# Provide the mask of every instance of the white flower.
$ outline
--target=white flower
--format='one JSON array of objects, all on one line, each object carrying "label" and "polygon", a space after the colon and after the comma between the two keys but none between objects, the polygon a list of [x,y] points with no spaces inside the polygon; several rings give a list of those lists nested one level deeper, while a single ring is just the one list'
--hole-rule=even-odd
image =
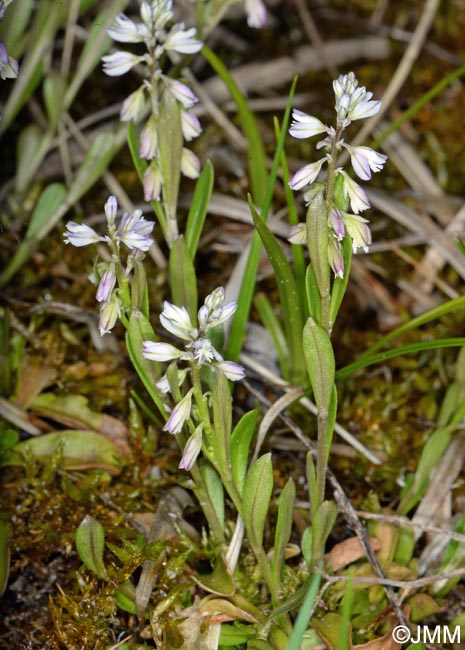
[{"label": "white flower", "polygon": [[225,375],[227,379],[233,381],[237,381],[243,379],[246,375],[244,368],[238,364],[231,361],[224,361],[214,364],[217,369]]},{"label": "white flower", "polygon": [[157,153],[158,145],[157,120],[153,114],[147,122],[141,133],[140,141],[139,156],[142,158],[150,160],[156,157]]},{"label": "white flower", "polygon": [[295,225],[290,228],[289,237],[287,238],[290,243],[297,245],[307,244],[307,240],[306,223],[300,223]]},{"label": "white flower", "polygon": [[247,14],[247,22],[249,26],[253,28],[261,28],[265,25],[266,21],[266,8],[262,0],[245,0],[245,7]]},{"label": "white flower", "polygon": [[289,132],[293,137],[301,139],[309,138],[321,133],[326,132],[327,127],[318,119],[294,108],[292,116],[294,121],[291,124]]},{"label": "white flower", "polygon": [[369,208],[370,206],[367,195],[364,189],[348,176],[344,170],[338,168],[337,173],[341,174],[344,178],[343,188],[344,196],[349,198],[352,211],[357,214]]},{"label": "white flower", "polygon": [[101,336],[111,331],[120,315],[120,307],[118,298],[115,292],[113,293],[111,299],[107,302],[102,303],[100,310],[99,329]]},{"label": "white flower", "polygon": [[327,158],[326,156],[316,162],[312,163],[305,166],[298,171],[292,178],[289,183],[289,186],[294,190],[300,189],[306,185],[314,182],[318,176],[320,172],[322,165],[326,162]]},{"label": "white flower", "polygon": [[119,13],[115,19],[114,23],[106,30],[108,35],[115,41],[129,43],[135,43],[145,41],[150,39],[151,35],[146,25],[139,23],[135,23],[127,17],[124,13]]},{"label": "white flower", "polygon": [[103,56],[102,60],[104,64],[103,67],[105,73],[110,76],[118,76],[123,75],[126,73],[136,65],[143,60],[143,57],[135,55],[131,53],[123,51],[118,51],[112,54]]},{"label": "white flower", "polygon": [[195,39],[194,36],[196,32],[196,28],[191,28],[187,30],[183,30],[184,24],[180,23],[173,27],[167,36],[163,44],[163,48],[166,50],[173,50],[182,54],[192,54],[197,52],[202,48],[203,44],[202,42]]},{"label": "white flower", "polygon": [[102,241],[107,241],[108,237],[102,237],[90,227],[84,224],[78,224],[71,221],[66,224],[66,231],[64,234],[64,241],[67,245],[69,243],[77,247],[85,246]]},{"label": "white flower", "polygon": [[368,147],[364,146],[351,146],[343,143],[343,146],[350,152],[352,166],[356,174],[363,180],[371,180],[371,172],[380,172],[387,159],[387,156],[379,153]]},{"label": "white flower", "polygon": [[183,136],[186,141],[190,141],[194,138],[199,136],[202,130],[200,123],[198,119],[195,114],[190,111],[181,110],[181,120]]},{"label": "white flower", "polygon": [[200,171],[200,166],[201,166],[199,158],[191,151],[183,146],[181,157],[181,161],[180,165],[182,174],[189,178],[194,179],[198,178]]},{"label": "white flower", "polygon": [[143,216],[141,210],[137,209],[133,214],[124,213],[115,235],[117,240],[122,241],[130,250],[134,249],[144,251],[148,251],[153,242],[153,238],[149,236],[155,224],[150,221],[146,221]]},{"label": "white flower", "polygon": [[339,242],[335,238],[331,237],[328,240],[328,250],[327,248],[328,262],[336,277],[343,278],[344,276],[344,262],[341,247]]},{"label": "white flower", "polygon": [[148,166],[144,173],[143,188],[144,186],[144,198],[146,201],[157,200],[160,196],[162,185],[162,179],[160,170],[156,161],[152,160]]},{"label": "white flower", "polygon": [[194,341],[186,346],[188,348],[192,351],[193,356],[199,364],[210,364],[213,360],[220,361],[224,360],[214,347],[212,343],[209,339],[205,338],[201,338]]},{"label": "white flower", "polygon": [[96,295],[96,300],[99,302],[108,302],[114,289],[116,284],[116,280],[115,265],[112,261],[108,264],[106,264],[106,268],[101,275]]},{"label": "white flower", "polygon": [[160,320],[164,328],[173,335],[185,341],[191,342],[198,337],[198,330],[192,326],[190,317],[185,307],[178,307],[166,301],[164,303],[164,308],[160,316]]},{"label": "white flower", "polygon": [[182,358],[185,353],[174,346],[170,344],[162,342],[158,342],[144,341],[142,355],[143,353],[144,358],[154,361],[161,362],[170,361],[176,359]]},{"label": "white flower", "polygon": [[338,122],[344,127],[348,126],[351,121],[372,116],[379,112],[381,105],[380,101],[371,100],[373,94],[366,91],[365,87],[358,87],[358,81],[354,73],[352,72],[346,75],[340,75],[338,79],[332,82],[336,98],[335,110],[336,108]]},{"label": "white flower", "polygon": [[348,234],[352,240],[352,244],[353,252],[356,253],[358,248],[362,248],[367,254],[369,245],[372,243],[371,233],[367,224],[367,220],[357,215],[348,214],[344,212],[343,214],[345,226]]},{"label": "white flower", "polygon": [[107,200],[104,207],[107,223],[108,228],[110,228],[114,225],[116,217],[118,205],[117,207],[117,200],[115,196],[111,195]]},{"label": "white flower", "polygon": [[340,241],[344,238],[345,234],[345,229],[344,224],[343,217],[340,210],[334,208],[330,210],[328,219],[329,225],[330,225],[337,240]]},{"label": "white flower", "polygon": [[237,308],[237,303],[233,301],[223,306],[225,296],[223,287],[218,287],[210,294],[205,298],[204,305],[199,309],[198,316],[199,325],[204,333],[211,328],[223,323],[233,315]]},{"label": "white flower", "polygon": [[179,469],[183,469],[189,471],[195,462],[202,448],[202,433],[204,424],[200,423],[188,440],[184,448],[182,457],[179,465]]},{"label": "white flower", "polygon": [[173,409],[168,420],[164,426],[162,431],[167,431],[172,434],[176,434],[180,432],[184,424],[190,415],[192,406],[192,397],[193,387],[188,392]]},{"label": "white flower", "polygon": [[145,91],[145,87],[143,84],[141,87],[129,95],[123,102],[120,113],[120,121],[133,121],[137,122],[141,117],[144,112],[146,106]]},{"label": "white flower", "polygon": [[194,92],[185,84],[179,81],[174,81],[166,77],[162,77],[167,85],[168,89],[175,98],[178,101],[186,108],[192,107],[198,100],[198,99]]}]

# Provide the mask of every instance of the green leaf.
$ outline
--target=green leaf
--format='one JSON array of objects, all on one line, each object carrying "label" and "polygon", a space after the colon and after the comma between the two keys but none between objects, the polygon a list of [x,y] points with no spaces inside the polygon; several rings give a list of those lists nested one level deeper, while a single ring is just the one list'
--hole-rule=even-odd
[{"label": "green leaf", "polygon": [[336,379],[341,379],[348,376],[357,370],[377,363],[384,362],[390,359],[407,354],[429,350],[456,347],[461,347],[465,346],[465,337],[453,338],[440,339],[429,341],[424,341],[403,346],[367,357],[364,356],[355,362],[337,370],[336,375]]},{"label": "green leaf", "polygon": [[301,650],[301,645],[304,634],[308,627],[310,615],[313,609],[318,593],[321,580],[321,573],[315,572],[306,585],[306,592],[304,600],[294,625],[292,633],[289,639],[287,650]]},{"label": "green leaf", "polygon": [[[60,459],[59,466],[64,469],[105,469],[113,473],[119,473],[121,455],[116,445],[107,437],[93,431],[72,429],[45,434],[18,443],[14,449],[16,453],[30,455],[44,462],[54,454],[59,453]],[[20,463],[11,456],[4,464],[12,465]]]},{"label": "green leaf", "polygon": [[232,596],[235,592],[235,586],[233,578],[227,568],[223,558],[220,554],[216,558],[215,565],[212,573],[205,575],[201,575],[197,574],[195,581],[206,590],[212,593],[221,595]]},{"label": "green leaf", "polygon": [[224,530],[224,492],[221,480],[218,474],[211,465],[204,465],[200,470],[209,498],[213,507],[222,530]]},{"label": "green leaf", "polygon": [[[261,253],[261,241],[259,235],[255,233],[251,244],[246,266],[243,276],[241,290],[237,301],[238,307],[233,317],[231,325],[226,353],[226,357],[233,361],[237,360],[242,346],[249,315]],[[290,90],[288,102],[281,127],[280,136],[276,150],[271,172],[269,176],[264,202],[261,207],[261,220],[266,223],[275,189],[278,170],[288,126],[296,82],[296,78]]]},{"label": "green leaf", "polygon": [[304,355],[307,368],[315,399],[316,405],[321,416],[326,417],[329,412],[330,403],[333,390],[335,374],[335,363],[333,349],[329,336],[323,328],[316,324],[314,320],[310,317],[307,321],[303,333],[303,343]]},{"label": "green leaf", "polygon": [[135,603],[136,591],[133,583],[128,580],[118,588],[115,594],[115,601],[118,607],[123,610],[135,616],[137,612]]},{"label": "green leaf", "polygon": [[252,466],[247,477],[244,488],[243,499],[243,518],[250,542],[253,549],[261,549],[262,545],[265,524],[271,498],[273,487],[273,471],[270,452],[258,459]]},{"label": "green leaf", "polygon": [[149,318],[149,307],[148,288],[144,263],[139,260],[134,260],[134,272],[132,281],[130,285],[131,295],[131,308],[141,311],[145,318]]},{"label": "green leaf", "polygon": [[231,76],[226,67],[216,55],[205,45],[202,47],[202,54],[226,85],[236,105],[244,134],[247,140],[249,148],[248,154],[249,168],[249,173],[252,191],[252,196],[255,203],[262,206],[265,199],[268,179],[265,149],[255,116],[249,107],[246,99]]},{"label": "green leaf", "polygon": [[315,322],[321,325],[321,299],[315,274],[311,263],[307,268],[305,278],[306,295],[309,314]]},{"label": "green leaf", "polygon": [[302,338],[303,318],[300,306],[300,301],[296,281],[289,264],[277,240],[258,214],[249,198],[249,205],[256,229],[261,238],[276,275],[279,296],[290,359],[290,377],[292,382],[298,384],[303,383],[305,375],[305,364],[302,353]]},{"label": "green leaf", "polygon": [[162,416],[166,419],[168,418],[162,401],[156,389],[155,385],[161,375],[160,364],[156,362],[148,360],[142,355],[143,345],[143,341],[156,341],[157,339],[148,319],[139,311],[133,310],[130,317],[126,334],[126,345],[131,361],[147,391],[152,398]]},{"label": "green leaf", "polygon": [[67,84],[65,77],[56,71],[51,71],[43,82],[43,96],[49,124],[47,129],[54,133],[62,116],[64,104],[64,100]]},{"label": "green leaf", "polygon": [[168,224],[168,241],[171,245],[177,231],[177,205],[181,171],[180,165],[183,143],[180,109],[177,101],[171,92],[165,91],[162,96],[158,129],[159,139],[158,145],[161,175],[163,180],[163,198]]},{"label": "green leaf", "polygon": [[210,161],[207,161],[196,183],[191,205],[187,218],[185,233],[186,242],[191,258],[194,259],[196,254],[199,240],[204,226],[213,187],[214,179],[214,168]]},{"label": "green leaf", "polygon": [[0,39],[4,44],[8,52],[18,56],[17,48],[27,26],[31,15],[34,8],[35,0],[23,0],[20,2],[14,2],[8,9],[0,24]]},{"label": "green leaf", "polygon": [[337,508],[334,502],[330,501],[324,501],[317,510],[312,522],[313,563],[315,563],[315,559],[323,558],[326,542],[332,530],[337,517]]},{"label": "green leaf", "polygon": [[296,494],[295,485],[291,477],[285,485],[281,494],[278,507],[278,514],[275,533],[275,540],[272,564],[272,573],[274,581],[277,586],[281,585],[281,575],[285,559],[285,551],[291,535],[293,522],[293,517]]},{"label": "green leaf", "polygon": [[99,521],[88,514],[78,527],[76,531],[75,541],[77,550],[82,561],[88,569],[104,580],[108,580],[108,574],[104,565],[103,556],[105,540],[105,536],[103,527]]},{"label": "green leaf", "polygon": [[282,375],[285,380],[290,381],[289,357],[289,353],[286,339],[280,323],[275,313],[272,305],[264,293],[260,293],[254,298],[254,303],[259,313],[260,318],[270,335],[277,355]]},{"label": "green leaf", "polygon": [[259,410],[254,410],[247,413],[241,418],[232,432],[230,446],[232,477],[241,497],[244,489],[247,471],[249,448],[254,434],[259,414]]},{"label": "green leaf", "polygon": [[212,394],[213,426],[213,448],[215,464],[217,463],[219,467],[220,475],[225,476],[230,470],[230,440],[232,421],[232,413],[231,394],[228,381],[223,373],[216,373]]},{"label": "green leaf", "polygon": [[29,222],[28,228],[26,234],[26,239],[33,238],[46,226],[50,218],[58,209],[65,199],[67,191],[64,185],[60,183],[53,183],[45,188],[37,202]]},{"label": "green leaf", "polygon": [[[253,237],[238,299],[238,307],[232,320],[226,352],[226,358],[237,362],[242,346],[250,311],[261,252],[261,241],[259,236],[257,232]],[[296,83],[295,79],[290,91],[288,102],[281,126],[280,135],[274,158],[271,172],[269,177],[264,201],[262,205],[261,214],[262,221],[266,222],[275,189],[278,170],[287,131]],[[255,198],[254,193],[251,194]]]},{"label": "green leaf", "polygon": [[330,268],[328,260],[328,239],[329,235],[328,216],[327,208],[322,191],[318,191],[313,198],[308,207],[306,219],[307,243],[310,259],[315,276],[319,292],[321,297],[329,296],[330,292]]},{"label": "green leaf", "polygon": [[197,307],[198,303],[197,284],[195,269],[184,237],[181,234],[172,244],[169,260],[169,267],[170,285],[174,304],[185,307],[189,313],[192,322],[195,327],[197,317]]}]

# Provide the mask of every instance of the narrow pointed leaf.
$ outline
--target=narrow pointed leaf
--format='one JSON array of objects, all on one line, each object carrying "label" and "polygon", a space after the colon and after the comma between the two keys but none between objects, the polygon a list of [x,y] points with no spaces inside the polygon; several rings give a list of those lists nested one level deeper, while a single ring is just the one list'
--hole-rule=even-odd
[{"label": "narrow pointed leaf", "polygon": [[293,517],[296,494],[295,485],[291,477],[283,489],[279,500],[277,521],[275,535],[275,540],[272,564],[272,572],[275,584],[281,585],[281,575],[285,558],[285,551],[291,535],[293,522]]},{"label": "narrow pointed leaf", "polygon": [[230,445],[232,476],[235,484],[241,496],[242,496],[246,478],[248,463],[248,458],[250,446],[255,430],[259,414],[258,410],[254,410],[247,413],[241,418],[232,432]]},{"label": "narrow pointed leaf", "polygon": [[324,329],[315,323],[315,321],[310,317],[305,326],[303,334],[303,345],[305,360],[317,407],[320,413],[327,416],[329,411],[331,396],[333,389],[335,374],[335,363],[332,345],[328,335]]},{"label": "narrow pointed leaf", "polygon": [[174,304],[186,307],[193,323],[195,326],[197,315],[197,306],[198,302],[197,283],[195,268],[184,237],[181,235],[174,241],[170,252],[169,265],[170,285]]},{"label": "narrow pointed leaf", "polygon": [[243,514],[244,522],[252,547],[258,549],[262,547],[264,530],[273,488],[273,471],[270,452],[258,459],[253,465],[250,470],[245,484],[243,496]]},{"label": "narrow pointed leaf", "polygon": [[196,254],[199,240],[203,229],[214,182],[214,171],[213,166],[210,161],[207,161],[197,181],[187,219],[185,233],[186,242],[191,258],[194,259]]}]

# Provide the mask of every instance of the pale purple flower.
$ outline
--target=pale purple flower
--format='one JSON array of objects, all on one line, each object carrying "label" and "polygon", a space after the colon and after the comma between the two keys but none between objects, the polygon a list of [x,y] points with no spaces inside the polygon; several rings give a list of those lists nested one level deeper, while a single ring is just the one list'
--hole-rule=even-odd
[{"label": "pale purple flower", "polygon": [[122,76],[143,60],[143,57],[135,55],[131,53],[123,51],[118,51],[116,52],[102,57],[103,64],[103,69],[106,74],[110,76]]},{"label": "pale purple flower", "polygon": [[200,174],[200,168],[201,166],[199,158],[190,150],[184,147],[183,147],[181,156],[181,160],[180,165],[182,174],[192,179],[196,179]]},{"label": "pale purple flower", "polygon": [[228,380],[233,381],[237,381],[243,379],[246,375],[244,368],[240,365],[231,361],[224,361],[214,364],[217,369],[225,375]]},{"label": "pale purple flower", "polygon": [[199,101],[194,92],[185,84],[179,81],[174,80],[174,81],[166,77],[162,77],[167,85],[168,89],[178,102],[179,101],[185,108],[189,108]]},{"label": "pale purple flower", "polygon": [[182,457],[179,465],[179,469],[183,469],[189,471],[194,464],[202,448],[202,433],[204,424],[200,423],[188,440],[184,448]]},{"label": "pale purple flower", "polygon": [[66,224],[66,230],[64,234],[64,241],[67,245],[69,243],[77,247],[85,246],[99,242],[108,240],[108,238],[100,236],[97,232],[90,227],[84,224],[79,224],[71,221]]},{"label": "pale purple flower", "polygon": [[104,207],[107,223],[108,228],[111,228],[115,223],[117,212],[118,207],[117,200],[115,196],[111,195],[107,200]]},{"label": "pale purple flower", "polygon": [[181,431],[184,424],[190,416],[192,405],[192,397],[193,387],[188,392],[173,409],[168,420],[164,426],[162,431],[167,431],[172,434],[177,434]]},{"label": "pale purple flower", "polygon": [[115,287],[116,283],[116,279],[115,266],[114,262],[110,262],[110,263],[106,265],[106,269],[104,271],[101,275],[99,283],[96,294],[96,300],[99,302],[108,302]]},{"label": "pale purple flower", "polygon": [[165,39],[163,45],[163,50],[173,50],[182,54],[193,54],[198,52],[204,44],[194,38],[196,31],[195,27],[185,30],[183,29],[184,25],[182,22],[173,27]]},{"label": "pale purple flower", "polygon": [[313,183],[319,175],[322,165],[327,161],[327,155],[318,161],[309,164],[300,169],[292,178],[289,183],[290,189],[296,190],[300,189],[306,185]]},{"label": "pale purple flower", "polygon": [[146,100],[145,95],[146,89],[144,85],[142,85],[135,91],[128,96],[123,102],[120,113],[120,120],[124,122],[133,121],[137,122],[141,118],[146,106]]},{"label": "pale purple flower", "polygon": [[186,141],[190,141],[195,138],[199,136],[202,130],[200,122],[194,113],[190,111],[181,110],[181,121],[183,136]]},{"label": "pale purple flower", "polygon": [[249,27],[256,28],[261,28],[265,26],[266,20],[266,9],[265,5],[262,0],[245,0],[245,7],[247,15],[247,22]]},{"label": "pale purple flower", "polygon": [[18,76],[19,68],[18,61],[12,57],[9,56],[5,47],[1,41],[0,43],[0,77],[4,80],[8,78],[15,78]]},{"label": "pale purple flower", "polygon": [[120,314],[120,307],[118,298],[115,292],[113,293],[110,300],[101,304],[100,312],[99,327],[100,335],[102,336],[112,330]]},{"label": "pale purple flower", "polygon": [[289,132],[293,137],[301,139],[310,138],[318,134],[325,132],[327,128],[320,120],[297,109],[294,109],[292,115],[294,121],[291,124]]},{"label": "pale purple flower", "polygon": [[185,353],[169,343],[159,342],[144,341],[142,355],[143,353],[144,358],[154,361],[161,362],[169,361],[183,357]]},{"label": "pale purple flower", "polygon": [[345,234],[345,229],[344,224],[343,217],[341,213],[338,209],[332,208],[329,213],[329,218],[328,220],[331,227],[337,240],[340,241],[344,238]]},{"label": "pale purple flower", "polygon": [[352,179],[350,178],[344,170],[338,168],[337,173],[342,175],[344,179],[343,188],[344,196],[349,198],[352,211],[357,214],[369,208],[370,204],[365,190]]},{"label": "pale purple flower", "polygon": [[158,143],[157,122],[156,117],[152,115],[147,122],[141,133],[139,155],[142,158],[150,160],[156,157],[157,153]]},{"label": "pale purple flower", "polygon": [[149,40],[151,36],[150,32],[146,25],[139,23],[135,23],[123,13],[119,13],[115,19],[114,23],[106,30],[108,35],[115,41],[127,43],[135,43]]},{"label": "pale purple flower", "polygon": [[352,166],[356,174],[363,180],[370,180],[372,175],[371,172],[378,172],[382,170],[383,166],[387,159],[387,156],[379,153],[368,147],[364,146],[351,146],[344,143],[343,145],[350,153]]},{"label": "pale purple flower", "polygon": [[132,214],[124,213],[117,230],[115,234],[117,241],[122,241],[129,249],[134,250],[148,251],[150,247],[153,243],[153,239],[150,235],[155,224],[150,221],[146,221],[142,215],[142,211],[138,209]]}]

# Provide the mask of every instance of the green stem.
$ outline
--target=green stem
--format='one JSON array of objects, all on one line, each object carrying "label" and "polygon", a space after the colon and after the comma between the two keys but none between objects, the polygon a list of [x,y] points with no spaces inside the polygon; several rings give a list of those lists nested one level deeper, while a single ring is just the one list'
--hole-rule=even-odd
[{"label": "green stem", "polygon": [[223,529],[220,522],[217,517],[215,509],[211,501],[203,479],[197,464],[195,464],[191,467],[190,472],[195,483],[194,492],[202,510],[208,522],[211,531],[218,544],[223,544],[225,541]]}]

